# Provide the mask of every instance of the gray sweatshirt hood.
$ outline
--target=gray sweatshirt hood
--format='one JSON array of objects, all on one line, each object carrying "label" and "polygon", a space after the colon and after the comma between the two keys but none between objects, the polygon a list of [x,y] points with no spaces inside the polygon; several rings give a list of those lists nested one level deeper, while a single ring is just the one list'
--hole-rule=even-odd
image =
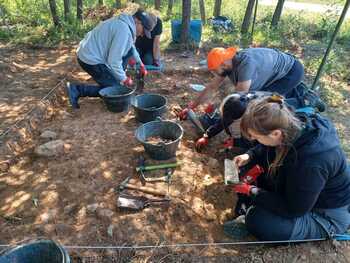
[{"label": "gray sweatshirt hood", "polygon": [[132,33],[133,39],[135,42],[136,38],[136,29],[135,22],[132,16],[133,15],[122,14],[117,18],[124,22],[128,25]]}]

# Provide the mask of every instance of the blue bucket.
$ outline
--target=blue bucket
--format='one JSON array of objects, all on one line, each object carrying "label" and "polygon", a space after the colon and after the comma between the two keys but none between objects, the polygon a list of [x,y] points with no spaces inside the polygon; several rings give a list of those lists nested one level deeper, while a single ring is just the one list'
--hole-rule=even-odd
[{"label": "blue bucket", "polygon": [[100,90],[99,93],[103,100],[108,110],[112,112],[121,112],[126,111],[128,110],[131,103],[131,99],[135,91],[135,90],[132,89],[125,86],[118,85],[118,86],[107,87]]},{"label": "blue bucket", "polygon": [[[189,32],[189,36],[190,40],[198,44],[201,40],[202,28],[202,24],[201,20],[191,20],[190,23]],[[172,20],[171,23],[171,28],[172,38],[173,42],[177,43],[181,43],[181,39],[182,21],[180,20]]]},{"label": "blue bucket", "polygon": [[70,263],[70,259],[68,254],[66,250],[61,246],[55,242],[51,240],[35,240],[37,241],[32,241],[25,244],[18,245],[15,247],[11,247],[7,249],[0,252],[0,263]]},{"label": "blue bucket", "polygon": [[[183,128],[178,124],[172,121],[163,120],[154,121],[148,122],[142,125],[136,130],[135,135],[138,141],[142,144],[144,148],[146,153],[153,159],[158,160],[166,160],[172,158],[176,156],[176,152],[183,135]],[[166,143],[164,142],[160,144],[153,144],[146,141],[151,137],[159,137],[163,139],[170,140],[170,142]]]},{"label": "blue bucket", "polygon": [[135,113],[135,118],[139,121],[143,123],[144,123],[155,120],[157,117],[161,117],[166,111],[167,107],[167,99],[163,96],[156,94],[142,94],[135,97],[134,98],[132,102],[132,105],[134,109]]}]

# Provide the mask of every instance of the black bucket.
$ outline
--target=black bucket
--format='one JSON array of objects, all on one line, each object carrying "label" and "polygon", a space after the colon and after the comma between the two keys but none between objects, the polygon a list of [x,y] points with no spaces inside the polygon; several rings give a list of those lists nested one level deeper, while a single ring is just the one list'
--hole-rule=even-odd
[{"label": "black bucket", "polygon": [[18,245],[15,247],[11,247],[5,250],[0,252],[0,263],[54,263],[70,263],[70,259],[68,253],[63,247],[51,240],[35,240],[37,241],[32,241],[25,244]]},{"label": "black bucket", "polygon": [[[152,159],[159,160],[166,160],[176,156],[176,152],[178,148],[181,139],[183,135],[183,128],[178,124],[172,121],[162,120],[156,120],[158,121],[153,121],[143,124],[136,130],[135,135],[138,141],[142,143],[146,152]],[[163,142],[160,144],[153,144],[146,141],[151,137],[159,137],[166,140],[171,140],[167,143]]]},{"label": "black bucket", "polygon": [[117,85],[119,86],[113,86],[104,88],[99,91],[100,96],[101,96],[105,103],[108,110],[112,112],[120,112],[127,111],[129,108],[131,101],[132,96],[135,90],[129,88],[125,86]]},{"label": "black bucket", "polygon": [[134,109],[136,119],[141,122],[144,123],[155,120],[157,117],[161,117],[166,111],[167,103],[167,99],[163,96],[156,94],[143,94],[136,96],[132,101],[132,105]]}]

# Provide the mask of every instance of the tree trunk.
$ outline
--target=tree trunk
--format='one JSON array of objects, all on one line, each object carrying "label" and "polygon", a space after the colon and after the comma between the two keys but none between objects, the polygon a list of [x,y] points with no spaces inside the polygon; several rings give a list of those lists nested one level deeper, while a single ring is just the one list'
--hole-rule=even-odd
[{"label": "tree trunk", "polygon": [[116,3],[115,4],[117,9],[120,9],[122,7],[121,0],[116,0]]},{"label": "tree trunk", "polygon": [[160,10],[161,6],[161,0],[155,0],[154,2],[155,8],[156,10]]},{"label": "tree trunk", "polygon": [[98,0],[98,4],[99,6],[103,6],[104,5],[104,1],[102,0]]},{"label": "tree trunk", "polygon": [[175,0],[168,0],[168,6],[167,15],[169,18],[172,14],[172,12],[174,1]]},{"label": "tree trunk", "polygon": [[56,1],[54,0],[49,0],[49,4],[52,16],[53,22],[55,26],[55,27],[59,27],[61,24],[60,25],[60,20],[58,16],[57,11]]},{"label": "tree trunk", "polygon": [[191,17],[191,0],[182,0],[182,26],[181,37],[181,41],[183,44],[187,44],[189,41],[189,29]]},{"label": "tree trunk", "polygon": [[71,0],[64,0],[64,15],[65,21],[68,21],[70,14],[71,4]]},{"label": "tree trunk", "polygon": [[249,0],[246,10],[243,22],[241,28],[241,32],[242,34],[246,34],[247,33],[249,28],[252,15],[254,7],[255,0]]},{"label": "tree trunk", "polygon": [[206,24],[206,17],[205,8],[205,4],[204,0],[199,0],[199,4],[201,19],[203,25]]},{"label": "tree trunk", "polygon": [[277,25],[280,19],[282,12],[285,0],[278,0],[278,2],[275,10],[273,16],[271,24],[272,27],[278,26]]},{"label": "tree trunk", "polygon": [[221,8],[222,0],[215,0],[214,10],[213,15],[215,17],[220,16],[221,12]]},{"label": "tree trunk", "polygon": [[77,18],[79,21],[83,21],[83,0],[77,0]]}]

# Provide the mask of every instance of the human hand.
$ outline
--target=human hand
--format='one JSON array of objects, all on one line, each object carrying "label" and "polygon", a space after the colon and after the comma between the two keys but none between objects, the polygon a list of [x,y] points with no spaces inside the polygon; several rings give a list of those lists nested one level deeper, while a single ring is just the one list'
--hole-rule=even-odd
[{"label": "human hand", "polygon": [[235,184],[233,188],[236,193],[238,193],[246,195],[256,194],[258,189],[257,188],[257,187],[250,185],[246,183],[241,183],[239,184]]},{"label": "human hand", "polygon": [[124,81],[121,82],[122,85],[127,86],[129,87],[133,85],[133,79],[132,81],[131,77],[127,77]]},{"label": "human hand", "polygon": [[156,59],[153,60],[153,65],[157,67],[160,67],[160,60]]},{"label": "human hand", "polygon": [[199,151],[203,148],[208,145],[209,141],[208,137],[205,133],[205,135],[197,140],[195,146],[196,150]]},{"label": "human hand", "polygon": [[135,58],[131,57],[130,59],[129,57],[128,64],[129,66],[134,67],[136,65],[136,61]]},{"label": "human hand", "polygon": [[211,103],[210,102],[204,110],[204,112],[208,114],[213,113],[215,109],[213,104]]},{"label": "human hand", "polygon": [[243,166],[249,163],[250,159],[250,156],[247,154],[241,154],[243,155],[239,155],[235,157],[234,158],[233,160],[235,164],[239,167]]},{"label": "human hand", "polygon": [[189,109],[194,109],[195,107],[194,108],[194,103],[192,102],[190,102],[187,107],[181,110],[182,109],[176,109],[174,110],[176,115],[178,116],[180,120],[186,120],[187,118],[187,116]]},{"label": "human hand", "polygon": [[147,69],[146,69],[144,64],[142,62],[140,65],[140,72],[142,77],[145,77],[148,73]]}]

